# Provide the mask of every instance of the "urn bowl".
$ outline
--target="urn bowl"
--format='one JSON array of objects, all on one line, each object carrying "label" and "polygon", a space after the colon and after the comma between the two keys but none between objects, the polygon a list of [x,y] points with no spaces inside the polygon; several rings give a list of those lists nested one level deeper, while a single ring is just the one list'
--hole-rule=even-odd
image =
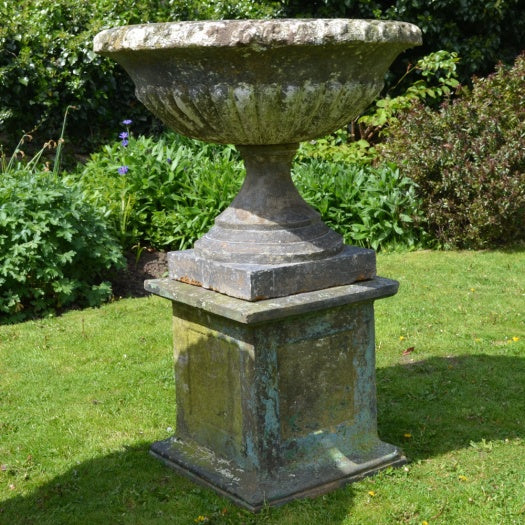
[{"label": "urn bowl", "polygon": [[381,90],[385,73],[393,60],[401,51],[421,43],[420,29],[405,22],[340,19],[285,19],[281,20],[242,20],[158,23],[114,28],[99,33],[94,40],[94,51],[113,58],[124,67],[135,83],[137,97],[149,110],[167,125],[181,134],[206,141],[244,145],[261,145],[295,143],[325,135],[340,127],[359,115]]}]

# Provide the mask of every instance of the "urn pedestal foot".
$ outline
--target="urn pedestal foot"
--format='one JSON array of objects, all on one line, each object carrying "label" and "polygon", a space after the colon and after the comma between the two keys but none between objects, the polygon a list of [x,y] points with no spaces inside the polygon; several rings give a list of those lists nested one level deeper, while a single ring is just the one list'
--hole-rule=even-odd
[{"label": "urn pedestal foot", "polygon": [[169,275],[171,279],[199,286],[248,301],[257,301],[338,286],[371,279],[376,276],[376,259],[374,250],[345,245],[340,253],[324,259],[292,263],[270,264],[226,263],[202,258],[192,249],[170,252],[168,254]]}]

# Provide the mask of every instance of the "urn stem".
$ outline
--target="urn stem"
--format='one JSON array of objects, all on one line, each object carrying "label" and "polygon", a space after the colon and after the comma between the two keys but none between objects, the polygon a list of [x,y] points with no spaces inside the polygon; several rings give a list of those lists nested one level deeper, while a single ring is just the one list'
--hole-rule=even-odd
[{"label": "urn stem", "polygon": [[246,168],[246,175],[242,188],[231,204],[215,221],[215,226],[201,239],[194,245],[197,254],[208,259],[238,263],[277,264],[284,262],[300,262],[329,257],[341,251],[343,247],[342,237],[323,223],[320,214],[301,197],[291,178],[291,164],[299,144],[238,146]]}]

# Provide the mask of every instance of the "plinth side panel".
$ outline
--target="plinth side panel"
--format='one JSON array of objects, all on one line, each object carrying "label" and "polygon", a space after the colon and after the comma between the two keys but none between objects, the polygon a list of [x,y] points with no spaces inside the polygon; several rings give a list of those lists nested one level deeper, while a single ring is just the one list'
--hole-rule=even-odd
[{"label": "plinth side panel", "polygon": [[283,440],[305,436],[320,429],[333,427],[338,424],[346,423],[350,424],[354,417],[354,396],[353,389],[356,382],[356,373],[353,363],[352,333],[345,332],[331,335],[314,340],[304,340],[284,346],[279,353],[279,379],[281,430]]},{"label": "plinth side panel", "polygon": [[243,343],[207,326],[185,319],[174,317],[174,348],[176,384],[177,414],[177,436],[181,438],[189,438],[225,457],[240,457],[243,449],[243,425],[241,383],[243,360]]}]

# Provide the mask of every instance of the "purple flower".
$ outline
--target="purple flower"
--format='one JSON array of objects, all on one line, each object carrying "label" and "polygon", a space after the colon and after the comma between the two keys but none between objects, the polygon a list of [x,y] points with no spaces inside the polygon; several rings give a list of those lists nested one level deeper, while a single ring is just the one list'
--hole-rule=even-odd
[{"label": "purple flower", "polygon": [[129,135],[128,132],[122,132],[119,134],[119,138],[124,139],[128,139]]},{"label": "purple flower", "polygon": [[127,126],[131,124],[132,124],[132,120],[128,119],[126,119],[122,121],[122,124],[126,126]]},{"label": "purple flower", "polygon": [[127,147],[129,143],[130,142],[126,139],[124,139],[121,141],[121,145],[124,147]]},{"label": "purple flower", "polygon": [[128,166],[124,165],[118,168],[118,173],[121,175],[125,175],[129,170]]}]

